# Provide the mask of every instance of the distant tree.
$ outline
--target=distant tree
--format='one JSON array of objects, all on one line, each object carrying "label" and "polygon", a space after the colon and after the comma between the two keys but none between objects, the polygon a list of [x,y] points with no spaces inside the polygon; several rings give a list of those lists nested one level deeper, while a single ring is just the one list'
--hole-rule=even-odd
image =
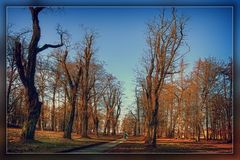
[{"label": "distant tree", "polygon": [[137,126],[136,125],[137,128],[136,135],[140,135],[141,131],[141,127],[140,122],[141,124],[140,119],[141,114],[140,111],[141,113],[140,99],[140,95],[138,90],[136,86],[135,91],[136,105],[136,112]]},{"label": "distant tree", "polygon": [[107,85],[105,93],[103,97],[104,105],[106,109],[106,114],[104,128],[104,134],[105,134],[109,135],[111,131],[111,125],[112,127],[112,133],[115,134],[114,131],[117,124],[117,120],[120,114],[121,100],[121,96],[122,94],[120,88],[120,83],[115,80],[117,79],[113,76],[109,74],[107,80]]},{"label": "distant tree", "polygon": [[133,115],[130,111],[129,113],[125,115],[122,121],[122,126],[121,124],[122,129],[121,127],[122,132],[126,132],[130,135],[134,135],[135,137],[136,133],[136,119],[135,115]]},{"label": "distant tree", "polygon": [[39,120],[39,127],[42,131],[43,130],[46,128],[46,122],[45,117],[46,119],[45,111],[47,108],[45,107],[49,107],[46,104],[45,97],[46,99],[46,94],[48,87],[48,80],[50,75],[49,74],[49,63],[47,59],[43,59],[42,57],[38,57],[36,69],[36,83],[37,89],[41,99],[42,104],[40,117]]},{"label": "distant tree", "polygon": [[14,50],[14,42],[12,37],[10,36],[8,36],[7,39],[7,49],[6,58],[7,62],[6,69],[7,82],[6,99],[7,109],[8,123],[10,123],[14,116],[13,117],[13,112],[15,111],[14,102],[18,99],[11,99],[13,93],[16,88],[17,90],[17,81],[18,77],[17,70],[14,57],[13,58]]},{"label": "distant tree", "polygon": [[55,113],[56,108],[55,104],[56,106],[56,94],[59,89],[60,89],[62,81],[61,66],[60,66],[61,64],[57,61],[58,62],[54,62],[52,66],[50,66],[50,72],[52,76],[52,80],[51,78],[50,83],[52,91],[52,101],[51,118],[51,130],[54,131],[56,130],[56,122],[55,124],[56,120]]}]

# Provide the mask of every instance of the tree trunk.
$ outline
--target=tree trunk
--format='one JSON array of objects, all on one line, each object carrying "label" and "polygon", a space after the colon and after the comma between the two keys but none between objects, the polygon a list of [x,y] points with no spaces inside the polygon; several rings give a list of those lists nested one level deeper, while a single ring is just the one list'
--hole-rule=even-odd
[{"label": "tree trunk", "polygon": [[208,142],[209,137],[208,126],[209,117],[208,119],[208,103],[206,103],[206,139]]},{"label": "tree trunk", "polygon": [[71,112],[69,118],[69,120],[65,128],[64,133],[64,138],[72,139],[71,138],[72,128],[74,119],[75,111],[75,101],[76,103],[75,99],[72,103],[71,101]]},{"label": "tree trunk", "polygon": [[111,121],[109,120],[107,128],[107,135],[110,135],[111,123]]},{"label": "tree trunk", "polygon": [[52,105],[51,120],[51,130],[54,131],[55,131],[55,99],[56,91],[56,87],[54,86],[53,90]]},{"label": "tree trunk", "polygon": [[158,119],[158,107],[159,109],[158,95],[155,95],[155,106],[153,114],[153,135],[151,145],[154,147],[156,147],[156,137],[157,133]]},{"label": "tree trunk", "polygon": [[137,133],[135,134],[140,135],[140,108],[139,103],[139,99],[137,96]]},{"label": "tree trunk", "polygon": [[116,133],[116,127],[114,127],[112,132],[112,136],[113,134],[115,137]]},{"label": "tree trunk", "polygon": [[150,123],[148,119],[145,126],[147,132],[146,133],[145,143],[148,144],[150,144],[150,140],[151,142],[150,137]]},{"label": "tree trunk", "polygon": [[44,104],[45,106],[44,97],[44,93],[43,95],[44,91],[42,91],[41,95],[42,101],[41,114],[41,118],[40,116],[41,122],[41,130],[43,131],[45,127],[44,113]]},{"label": "tree trunk", "polygon": [[197,135],[196,133],[197,138],[196,141],[199,142],[200,141],[200,137],[201,133],[200,126],[201,125],[197,124],[197,129],[196,127]]},{"label": "tree trunk", "polygon": [[67,105],[66,92],[64,95],[64,110],[63,123],[63,131],[65,131],[66,123],[66,115]]},{"label": "tree trunk", "polygon": [[98,136],[98,134],[99,122],[98,118],[96,118],[95,123],[95,135]]},{"label": "tree trunk", "polygon": [[88,106],[87,99],[85,96],[83,104],[84,106],[83,105],[82,120],[82,130],[81,137],[83,137],[87,138],[88,136],[88,132],[87,134],[88,130],[88,111],[87,110]]},{"label": "tree trunk", "polygon": [[36,125],[40,115],[41,107],[42,103],[39,101],[38,94],[35,87],[33,86],[34,87],[29,87],[26,91],[27,97],[28,115],[27,121],[25,121],[25,122],[22,129],[22,138],[24,141],[33,140],[34,140],[35,134]]}]

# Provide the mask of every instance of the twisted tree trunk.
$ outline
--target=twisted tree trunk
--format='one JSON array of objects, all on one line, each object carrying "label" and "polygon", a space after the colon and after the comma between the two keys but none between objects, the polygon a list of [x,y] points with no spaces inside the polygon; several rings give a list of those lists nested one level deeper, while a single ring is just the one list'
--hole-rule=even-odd
[{"label": "twisted tree trunk", "polygon": [[22,137],[23,141],[34,140],[36,125],[40,115],[42,103],[39,100],[38,93],[35,86],[35,82],[34,80],[36,68],[36,58],[38,53],[48,48],[55,48],[63,46],[62,41],[62,35],[61,38],[61,44],[55,45],[46,44],[39,48],[38,45],[41,36],[41,32],[39,22],[38,16],[39,12],[45,7],[30,7],[31,14],[32,18],[32,34],[31,41],[28,47],[28,53],[27,60],[24,59],[22,48],[22,44],[20,42],[20,38],[15,40],[15,47],[14,56],[16,60],[16,64],[21,81],[23,83],[26,96],[26,103],[28,110],[28,115],[27,119],[24,123],[22,130]]}]

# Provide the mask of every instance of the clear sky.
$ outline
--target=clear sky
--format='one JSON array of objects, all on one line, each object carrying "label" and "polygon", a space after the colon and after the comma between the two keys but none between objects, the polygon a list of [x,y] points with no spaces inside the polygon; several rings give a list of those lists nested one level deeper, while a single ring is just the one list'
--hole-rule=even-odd
[{"label": "clear sky", "polygon": [[[134,100],[134,83],[135,75],[134,70],[138,64],[142,55],[144,54],[143,50],[146,48],[145,41],[146,23],[159,13],[160,8],[154,7],[99,7],[91,8],[67,7],[69,8],[58,9],[57,12],[46,10],[40,14],[40,23],[42,30],[41,44],[57,42],[58,40],[55,29],[57,24],[60,24],[71,33],[73,42],[80,41],[82,32],[80,25],[92,28],[99,33],[95,45],[98,50],[96,54],[99,59],[105,61],[106,65],[106,70],[116,76],[121,81],[124,83],[124,89],[125,96],[123,105],[126,109]],[[181,7],[177,9],[178,14],[182,14],[190,18],[187,24],[187,42],[191,49],[189,53],[185,57],[185,62],[189,64],[190,70],[193,64],[198,58],[212,56],[225,60],[232,55],[232,7]],[[19,31],[24,28],[31,28],[31,19],[29,10],[25,8],[7,8],[7,24],[14,24],[12,30]],[[123,109],[123,114],[128,111]]]}]

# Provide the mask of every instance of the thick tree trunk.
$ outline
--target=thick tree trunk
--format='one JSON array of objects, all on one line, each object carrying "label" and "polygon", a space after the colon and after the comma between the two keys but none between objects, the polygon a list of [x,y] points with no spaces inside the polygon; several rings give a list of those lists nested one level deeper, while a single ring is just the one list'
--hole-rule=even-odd
[{"label": "thick tree trunk", "polygon": [[109,135],[110,133],[110,120],[108,118],[105,123],[104,132],[105,135]]},{"label": "thick tree trunk", "polygon": [[99,122],[98,118],[96,118],[95,123],[95,135],[98,136]]},{"label": "thick tree trunk", "polygon": [[117,135],[116,134],[116,128],[114,126],[112,133],[113,136]]},{"label": "thick tree trunk", "polygon": [[[10,103],[9,105],[10,98],[10,95],[13,81],[12,78],[12,74],[14,73],[11,73],[11,75],[9,79],[9,83],[7,89],[6,103],[8,110],[9,108]],[[8,111],[9,113],[9,110]],[[8,113],[8,115],[9,115],[9,114]]]},{"label": "thick tree trunk", "polygon": [[196,141],[199,142],[200,141],[200,137],[201,133],[200,126],[201,125],[197,124],[197,129],[196,127],[197,132],[197,136],[196,134],[197,138]]},{"label": "thick tree trunk", "polygon": [[36,125],[40,115],[41,107],[42,103],[39,101],[38,94],[36,91],[36,89],[33,85],[33,87],[28,88],[26,92],[27,96],[27,104],[29,109],[28,110],[28,115],[27,122],[26,120],[22,129],[22,138],[24,141],[33,140],[34,140],[35,134]]},{"label": "thick tree trunk", "polygon": [[62,137],[66,138],[71,139],[72,128],[74,120],[75,114],[76,102],[76,98],[77,88],[73,88],[72,90],[71,88],[71,100],[70,98],[71,109],[68,122],[65,127],[64,134],[64,136]]},{"label": "thick tree trunk", "polygon": [[111,123],[111,121],[109,120],[107,128],[107,135],[110,135]]},{"label": "thick tree trunk", "polygon": [[151,142],[150,129],[151,131],[150,123],[149,121],[146,127],[147,129],[147,133],[145,141],[146,144],[150,144]]},{"label": "thick tree trunk", "polygon": [[112,121],[112,135],[114,135],[115,137],[116,133],[117,121],[116,119],[116,121]]},{"label": "thick tree trunk", "polygon": [[76,100],[73,100],[71,103],[71,112],[69,118],[69,120],[66,126],[65,127],[64,134],[64,138],[72,139],[71,138],[72,128],[74,119],[75,111],[75,104]]},{"label": "thick tree trunk", "polygon": [[108,134],[107,133],[108,120],[106,120],[104,127],[104,135]]},{"label": "thick tree trunk", "polygon": [[83,106],[84,104],[83,108],[82,117],[82,130],[81,137],[83,137],[87,138],[88,136],[88,112],[87,108],[88,108],[87,98],[84,98]]}]

